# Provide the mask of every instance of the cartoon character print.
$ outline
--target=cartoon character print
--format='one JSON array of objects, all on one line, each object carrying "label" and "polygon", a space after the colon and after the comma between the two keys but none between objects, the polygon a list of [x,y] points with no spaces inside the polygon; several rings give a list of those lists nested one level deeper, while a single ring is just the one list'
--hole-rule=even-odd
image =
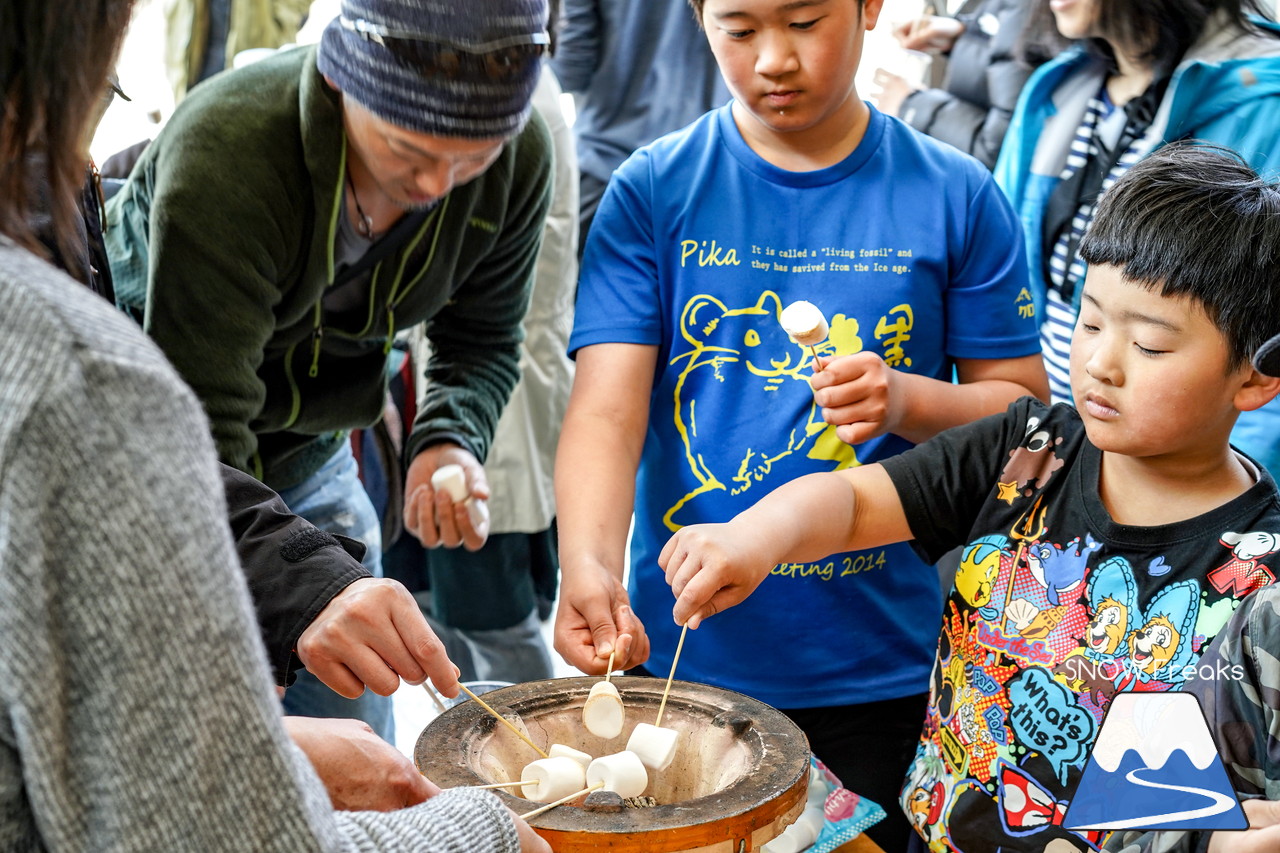
[{"label": "cartoon character print", "polygon": [[[998,776],[997,797],[1000,804],[1000,816],[1005,830],[1010,836],[1023,837],[1034,835],[1052,827],[1062,826],[1069,802],[1055,799],[1053,794],[1030,774],[1015,765],[1002,762]],[[1089,849],[1099,849],[1107,834],[1100,831],[1083,831],[1074,833],[1087,844]],[[1068,844],[1065,849],[1077,849]]]},{"label": "cartoon character print", "polygon": [[1003,683],[1017,673],[1017,662],[980,643],[973,620],[978,618],[974,612],[960,606],[954,597],[949,601],[933,675],[931,711],[923,739],[943,760],[948,771],[955,776],[970,774],[983,779],[988,779],[996,760],[1008,744],[1007,720],[1010,709]]},{"label": "cartoon character print", "polygon": [[951,802],[944,779],[945,768],[930,744],[921,743],[900,795],[900,804],[916,832],[922,837],[931,851],[945,851],[950,849],[941,833]]},{"label": "cartoon character print", "polygon": [[964,548],[955,576],[954,582],[956,590],[966,603],[975,608],[983,608],[989,604],[1000,567],[1002,556],[1008,556],[1004,550],[1008,539],[999,535],[978,538]]},{"label": "cartoon character print", "polygon": [[1053,474],[1065,464],[1063,459],[1056,456],[1055,449],[1064,439],[1060,436],[1053,436],[1048,430],[1037,430],[1042,420],[1034,417],[1028,421],[1023,444],[1009,452],[1009,458],[997,482],[998,498],[1012,505],[1019,495],[1030,497],[1036,490],[1043,489]]},{"label": "cartoon character print", "polygon": [[[782,302],[776,293],[766,290],[752,306],[734,309],[708,294],[689,299],[682,312],[679,333],[686,347],[671,358],[670,365],[680,368],[674,391],[674,421],[684,447],[686,463],[699,484],[665,512],[664,521],[673,532],[681,526],[676,514],[701,495],[714,491],[745,492],[766,481],[775,463],[793,454],[804,452],[808,458],[832,462],[830,471],[857,465],[855,450],[836,436],[835,427],[824,422],[807,380],[813,366],[809,350],[791,341],[780,325]],[[767,429],[760,432],[762,445],[734,448],[731,455],[718,445],[724,434],[715,423],[707,423],[714,404],[703,401],[701,410],[689,378],[708,373],[716,382],[731,383],[733,395],[758,397],[758,412],[779,404],[778,397],[789,397],[796,408],[807,406],[807,415],[790,430]],[[818,347],[827,355],[861,350],[856,321],[839,315],[832,318],[830,338]],[[702,452],[704,447],[716,446],[714,452]]]},{"label": "cartoon character print", "polygon": [[1219,538],[1222,544],[1232,549],[1232,556],[1226,563],[1210,572],[1206,577],[1207,582],[1220,593],[1229,594],[1236,598],[1241,598],[1254,590],[1274,581],[1275,574],[1259,561],[1280,549],[1280,535],[1262,531],[1253,531],[1246,533],[1226,532]]},{"label": "cartoon character print", "polygon": [[1070,688],[1084,694],[1098,707],[1104,707],[1115,693],[1115,680],[1120,671],[1133,620],[1138,618],[1138,585],[1125,557],[1110,557],[1089,576],[1085,594],[1089,600],[1089,620],[1080,639],[1081,646],[1073,650],[1053,668],[1053,675]]},{"label": "cartoon character print", "polygon": [[1080,547],[1080,538],[1076,537],[1064,548],[1042,541],[1033,542],[1027,552],[1027,563],[1034,577],[1047,591],[1047,598],[1050,604],[1056,607],[1064,603],[1061,598],[1062,593],[1076,589],[1084,580],[1088,557],[1103,546],[1087,533],[1085,547]]},{"label": "cartoon character print", "polygon": [[1081,639],[1082,646],[1074,650],[1053,668],[1054,677],[1075,691],[1085,693],[1094,704],[1102,708],[1116,694],[1115,681],[1122,667],[1121,660],[1125,652],[1133,621],[1138,617],[1138,591],[1135,578],[1128,562],[1123,557],[1112,557],[1102,563],[1089,577],[1086,590],[1091,615]]},{"label": "cartoon character print", "polygon": [[1127,640],[1128,664],[1116,687],[1123,689],[1138,689],[1140,685],[1149,689],[1158,685],[1171,686],[1184,680],[1180,670],[1194,659],[1191,639],[1199,610],[1200,594],[1199,584],[1193,580],[1186,580],[1172,585],[1162,590],[1153,598],[1144,615],[1142,625],[1130,634]]},{"label": "cartoon character print", "polygon": [[1079,591],[1087,571],[1088,558],[1101,547],[1089,534],[1082,546],[1079,536],[1062,548],[1047,538],[1048,530],[1044,520],[1047,512],[1041,495],[1011,529],[1010,536],[1020,542],[1008,575],[999,585],[995,595],[1003,604],[1003,608],[989,607],[980,614],[992,622],[999,620],[999,634],[1007,639],[1017,637],[1022,642],[1011,652],[1028,662],[1050,665],[1075,647],[1075,634],[1088,618]]}]

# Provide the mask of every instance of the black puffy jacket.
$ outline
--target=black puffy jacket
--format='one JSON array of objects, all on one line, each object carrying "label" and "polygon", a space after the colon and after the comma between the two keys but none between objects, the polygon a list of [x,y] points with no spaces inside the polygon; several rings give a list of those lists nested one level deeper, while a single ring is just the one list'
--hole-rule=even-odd
[{"label": "black puffy jacket", "polygon": [[1033,69],[1018,59],[1015,52],[1032,0],[967,0],[956,13],[956,18],[966,25],[950,52],[943,87],[918,91],[905,98],[898,116],[917,129],[973,155],[990,168],[994,165],[1020,91]]}]

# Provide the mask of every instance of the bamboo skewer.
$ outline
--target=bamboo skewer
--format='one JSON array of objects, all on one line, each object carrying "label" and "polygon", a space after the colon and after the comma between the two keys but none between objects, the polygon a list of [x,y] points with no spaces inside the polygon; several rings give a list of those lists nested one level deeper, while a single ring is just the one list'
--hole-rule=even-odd
[{"label": "bamboo skewer", "polygon": [[524,814],[520,815],[523,819],[527,821],[544,813],[555,807],[563,804],[583,795],[603,787],[605,782],[599,782],[582,790],[540,807]]},{"label": "bamboo skewer", "polygon": [[486,784],[482,785],[470,786],[480,790],[496,789],[508,787],[519,787],[529,785],[534,785],[538,784],[538,780],[528,780],[526,781],[512,781]]},{"label": "bamboo skewer", "polygon": [[655,727],[660,727],[662,718],[678,661],[681,652],[688,625],[687,621],[683,626],[673,660],[670,672],[665,686],[655,722]]},{"label": "bamboo skewer", "polygon": [[445,706],[437,693],[433,688],[428,681],[423,681],[422,686],[431,697],[439,713],[443,714],[447,710]]},{"label": "bamboo skewer", "polygon": [[510,730],[531,747],[543,758],[549,757],[547,753],[539,747],[525,734],[476,695],[460,681],[459,686],[466,694],[500,722],[507,726]]},{"label": "bamboo skewer", "polygon": [[610,651],[608,664],[608,668],[605,675],[605,681],[609,682],[613,670],[616,651],[616,647]]}]

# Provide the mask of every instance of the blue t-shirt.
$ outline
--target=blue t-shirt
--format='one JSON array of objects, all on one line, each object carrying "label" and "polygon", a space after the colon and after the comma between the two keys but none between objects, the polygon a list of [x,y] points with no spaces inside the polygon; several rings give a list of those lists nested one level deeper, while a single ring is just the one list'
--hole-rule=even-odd
[{"label": "blue t-shirt", "polygon": [[[680,631],[670,616],[674,600],[656,560],[664,543],[683,524],[726,521],[783,483],[800,475],[877,461],[912,446],[894,435],[849,447],[822,420],[807,381],[812,369],[810,351],[790,341],[778,323],[782,307],[800,298],[818,305],[830,323],[830,339],[817,349],[824,356],[873,350],[896,368],[949,381],[955,358],[1010,358],[1037,354],[1039,344],[1019,223],[989,174],[977,161],[874,110],[859,148],[833,167],[807,172],[789,172],[768,164],[745,144],[727,106],[637,152],[615,173],[597,214],[585,255],[571,349],[611,342],[657,345],[659,357],[638,480],[629,587],[632,603],[652,640],[651,671],[667,673]],[[710,619],[686,638],[677,677],[734,689],[784,709],[886,700],[926,691],[942,606],[936,571],[904,544],[778,566],[747,601]]]}]

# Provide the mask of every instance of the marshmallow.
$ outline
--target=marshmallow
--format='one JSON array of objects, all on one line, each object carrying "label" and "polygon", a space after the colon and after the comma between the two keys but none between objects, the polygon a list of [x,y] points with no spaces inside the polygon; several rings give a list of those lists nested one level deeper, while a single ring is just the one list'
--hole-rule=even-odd
[{"label": "marshmallow", "polygon": [[796,821],[790,825],[780,834],[761,848],[761,853],[799,853],[812,846],[821,830],[824,819],[822,810],[809,806]]},{"label": "marshmallow", "polygon": [[580,763],[570,757],[553,757],[536,760],[525,766],[521,775],[521,781],[538,783],[534,785],[521,786],[522,795],[527,799],[542,802],[551,802],[579,791],[585,788],[585,771]]},{"label": "marshmallow", "polygon": [[627,751],[599,757],[593,760],[586,770],[586,786],[590,787],[603,782],[603,790],[617,792],[623,799],[640,796],[648,785],[648,775],[644,765],[634,753]]},{"label": "marshmallow", "polygon": [[819,836],[826,821],[824,809],[821,805],[816,806],[811,804],[806,806],[801,816],[796,823],[807,827],[806,832],[812,833],[814,840]]},{"label": "marshmallow", "polygon": [[812,769],[807,794],[807,803],[820,805],[824,804],[829,794],[827,783],[823,775],[815,769]]},{"label": "marshmallow", "polygon": [[607,739],[615,738],[621,733],[624,720],[624,708],[617,690],[612,683],[605,681],[598,681],[592,687],[583,708],[583,722],[586,729],[594,735]]},{"label": "marshmallow", "polygon": [[808,301],[801,300],[792,303],[782,310],[780,320],[781,324],[792,340],[804,346],[816,346],[827,338],[829,331],[827,322],[821,310]]},{"label": "marshmallow", "polygon": [[593,757],[587,753],[578,750],[563,744],[557,743],[550,746],[547,751],[550,758],[565,757],[576,761],[585,769],[591,762]]},{"label": "marshmallow", "polygon": [[672,762],[676,751],[678,734],[676,730],[639,722],[634,728],[628,740],[626,749],[635,753],[650,771],[659,772],[666,769]]},{"label": "marshmallow", "polygon": [[467,500],[470,496],[466,481],[465,473],[461,466],[456,464],[450,464],[439,467],[433,474],[431,478],[432,487],[437,491],[446,491],[455,503],[461,503]]}]

